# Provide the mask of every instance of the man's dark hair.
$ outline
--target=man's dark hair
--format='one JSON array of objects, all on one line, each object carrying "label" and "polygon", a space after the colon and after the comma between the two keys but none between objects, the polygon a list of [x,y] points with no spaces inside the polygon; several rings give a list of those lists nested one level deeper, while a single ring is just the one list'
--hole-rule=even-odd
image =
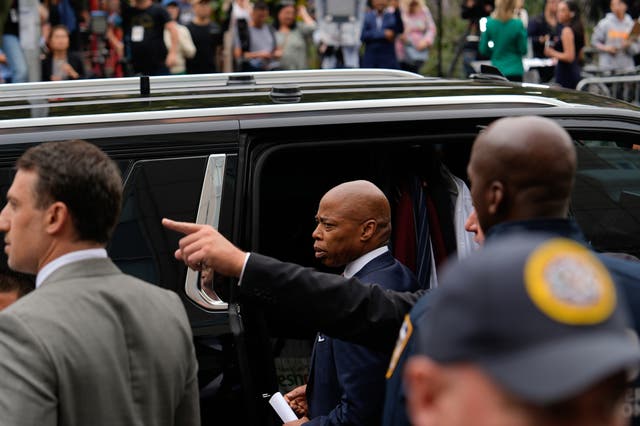
[{"label": "man's dark hair", "polygon": [[57,201],[64,203],[68,209],[79,240],[106,243],[109,239],[120,213],[122,197],[122,184],[119,169],[107,155],[94,145],[82,140],[43,143],[27,150],[17,161],[16,169],[34,171],[39,175],[34,189],[37,208],[45,208]]},{"label": "man's dark hair", "polygon": [[35,287],[35,281],[33,276],[13,271],[7,268],[2,268],[0,271],[0,293],[17,292],[18,298],[22,297],[32,291]]},{"label": "man's dark hair", "polygon": [[7,256],[4,252],[0,252],[0,293],[4,293],[17,292],[18,298],[22,297],[35,289],[35,276],[28,274],[17,272],[10,269],[7,263]]},{"label": "man's dark hair", "polygon": [[269,11],[269,9],[268,4],[263,1],[259,1],[255,3],[253,7],[254,10],[264,10]]}]

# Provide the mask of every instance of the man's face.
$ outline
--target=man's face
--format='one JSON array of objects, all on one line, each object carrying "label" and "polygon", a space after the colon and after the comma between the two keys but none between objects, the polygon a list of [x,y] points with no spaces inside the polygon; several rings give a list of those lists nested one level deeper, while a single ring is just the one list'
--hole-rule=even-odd
[{"label": "man's face", "polygon": [[259,28],[260,27],[265,23],[268,16],[268,11],[266,10],[254,9],[252,13],[252,17],[254,26]]},{"label": "man's face", "polygon": [[617,376],[612,376],[583,390],[574,398],[562,402],[559,410],[553,410],[546,407],[526,402],[505,390],[479,367],[471,363],[439,364],[425,356],[415,355],[408,360],[403,376],[407,392],[407,411],[412,424],[416,426],[557,426],[561,425],[600,426],[621,426],[629,423],[624,410],[625,394],[620,390],[626,386]]},{"label": "man's face", "polygon": [[479,245],[483,244],[485,239],[484,234],[478,220],[477,215],[475,210],[473,210],[466,220],[464,227],[466,231],[474,234],[474,241]]},{"label": "man's face", "polygon": [[471,196],[474,208],[474,212],[476,216],[475,220],[483,230],[487,230],[489,226],[489,215],[488,208],[485,201],[485,193],[487,182],[483,175],[483,168],[477,158],[478,156],[474,154],[475,149],[473,149],[467,172],[471,186],[470,188]]},{"label": "man's face", "polygon": [[195,15],[200,19],[206,19],[210,18],[211,14],[211,7],[209,3],[207,2],[196,2],[193,8],[194,12]]},{"label": "man's face", "polygon": [[627,7],[625,3],[619,0],[612,0],[610,3],[610,8],[612,13],[619,17],[623,17],[626,13],[627,11]]},{"label": "man's face", "polygon": [[180,10],[177,4],[169,4],[171,5],[167,5],[166,9],[172,20],[175,21],[178,19],[179,12]]},{"label": "man's face", "polygon": [[445,426],[532,426],[536,423],[527,417],[527,413],[481,370],[469,364],[446,366],[436,364],[425,357],[418,356],[411,358],[405,369],[405,381],[407,385],[408,412],[412,423],[416,426],[428,426],[432,425]]},{"label": "man's face", "polygon": [[349,214],[339,201],[329,196],[325,196],[320,202],[316,217],[317,225],[313,233],[315,257],[325,265],[331,267],[338,267],[343,266],[356,259],[361,255],[360,237],[362,233],[362,223],[356,218]]},{"label": "man's face", "polygon": [[40,209],[36,207],[35,192],[35,187],[38,177],[37,172],[19,169],[7,194],[7,203],[0,213],[0,232],[4,232],[5,252],[8,257],[8,264],[11,269],[24,273],[37,274],[40,256],[44,254],[46,238],[46,209]]}]

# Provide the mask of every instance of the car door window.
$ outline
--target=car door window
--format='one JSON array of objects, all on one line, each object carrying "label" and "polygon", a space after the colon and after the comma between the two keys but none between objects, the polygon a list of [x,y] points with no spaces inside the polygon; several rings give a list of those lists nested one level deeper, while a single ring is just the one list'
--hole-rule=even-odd
[{"label": "car door window", "polygon": [[114,261],[124,272],[159,286],[183,293],[185,269],[183,264],[174,260],[173,255],[180,236],[174,232],[166,231],[161,224],[161,218],[166,217],[184,221],[195,222],[207,160],[207,156],[187,158],[139,161],[134,164],[125,182],[122,213],[108,248],[109,254]]},{"label": "car door window", "polygon": [[590,242],[596,250],[606,252],[617,252],[640,256],[640,147],[631,143],[616,141],[613,137],[594,140],[577,140],[578,168],[574,190],[572,196],[572,213]]}]

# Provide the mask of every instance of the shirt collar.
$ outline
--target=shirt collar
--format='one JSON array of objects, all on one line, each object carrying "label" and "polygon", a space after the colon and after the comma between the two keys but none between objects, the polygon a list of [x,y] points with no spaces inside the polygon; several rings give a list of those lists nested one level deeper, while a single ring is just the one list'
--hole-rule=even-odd
[{"label": "shirt collar", "polygon": [[365,254],[353,261],[346,265],[343,275],[347,278],[351,278],[356,274],[367,264],[372,260],[381,255],[385,253],[389,250],[387,246],[383,246],[373,250]]},{"label": "shirt collar", "polygon": [[100,258],[107,258],[107,251],[103,248],[96,248],[94,249],[89,249],[74,251],[61,256],[46,264],[38,273],[36,277],[36,288],[40,287],[46,278],[47,278],[55,271],[66,265],[76,262],[89,259]]}]

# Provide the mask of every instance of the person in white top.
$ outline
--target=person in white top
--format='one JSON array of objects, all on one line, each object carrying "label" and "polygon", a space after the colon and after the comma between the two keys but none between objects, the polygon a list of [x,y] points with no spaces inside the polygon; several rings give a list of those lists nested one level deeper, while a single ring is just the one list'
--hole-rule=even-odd
[{"label": "person in white top", "polygon": [[[187,27],[179,23],[180,8],[178,2],[175,0],[171,0],[166,4],[166,9],[175,25],[178,33],[178,41],[179,45],[176,54],[176,60],[173,66],[169,69],[171,74],[184,74],[186,71],[186,59],[190,59],[194,57],[196,53],[196,48],[192,39],[190,32]],[[164,29],[164,42],[168,50],[171,50],[171,35],[168,29]]]}]

